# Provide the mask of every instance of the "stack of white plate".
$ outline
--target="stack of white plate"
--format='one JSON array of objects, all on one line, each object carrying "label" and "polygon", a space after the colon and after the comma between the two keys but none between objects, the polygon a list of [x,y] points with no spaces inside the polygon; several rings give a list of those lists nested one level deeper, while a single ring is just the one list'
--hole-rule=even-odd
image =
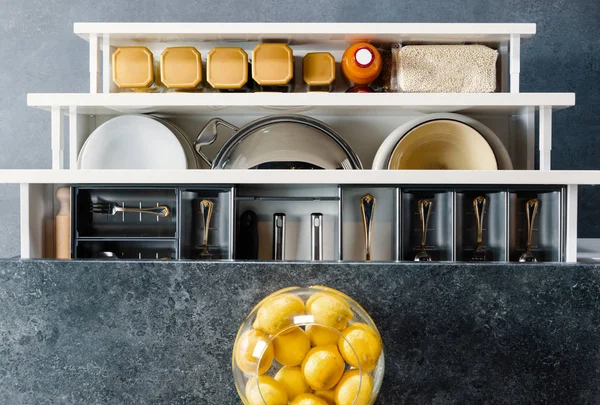
[{"label": "stack of white plate", "polygon": [[170,122],[155,117],[143,115],[122,115],[114,118],[99,126],[88,138],[80,150],[77,165],[79,169],[198,169],[201,165],[192,143],[183,131]]},{"label": "stack of white plate", "polygon": [[378,150],[373,162],[372,168],[376,170],[396,169],[413,170],[441,169],[454,170],[511,170],[513,166],[509,155],[503,143],[493,131],[478,121],[464,115],[448,113],[438,113],[424,116],[411,121],[397,128],[386,138]]}]

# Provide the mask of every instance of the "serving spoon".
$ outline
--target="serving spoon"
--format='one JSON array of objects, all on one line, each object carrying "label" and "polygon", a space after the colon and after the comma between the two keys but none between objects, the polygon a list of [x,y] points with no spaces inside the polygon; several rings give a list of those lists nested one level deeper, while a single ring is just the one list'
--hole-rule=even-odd
[{"label": "serving spoon", "polygon": [[425,248],[426,244],[426,234],[432,206],[433,202],[427,199],[423,199],[418,201],[418,209],[420,218],[421,226],[421,232],[422,232],[420,252],[415,256],[414,261],[430,261],[432,260],[431,256],[427,253]]}]

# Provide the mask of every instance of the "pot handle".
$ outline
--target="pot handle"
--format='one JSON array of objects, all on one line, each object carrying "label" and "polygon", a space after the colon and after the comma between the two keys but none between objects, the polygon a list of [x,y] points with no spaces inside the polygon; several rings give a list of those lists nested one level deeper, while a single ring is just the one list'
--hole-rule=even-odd
[{"label": "pot handle", "polygon": [[237,132],[239,128],[219,118],[214,118],[209,121],[199,133],[196,138],[194,145],[196,151],[201,158],[212,168],[213,163],[204,153],[201,149],[206,146],[210,145],[216,141],[218,134],[218,127],[223,126],[233,131],[233,132]]}]

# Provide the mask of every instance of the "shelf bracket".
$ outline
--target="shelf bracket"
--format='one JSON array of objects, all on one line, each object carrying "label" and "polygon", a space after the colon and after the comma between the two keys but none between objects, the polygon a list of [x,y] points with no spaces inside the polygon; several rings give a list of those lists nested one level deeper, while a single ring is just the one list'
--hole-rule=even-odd
[{"label": "shelf bracket", "polygon": [[520,75],[520,34],[510,34],[510,45],[509,49],[510,57],[510,93],[519,93],[520,91],[519,85]]},{"label": "shelf bracket", "polygon": [[539,111],[539,151],[540,155],[539,166],[540,170],[551,170],[552,131],[552,107],[548,106],[540,106]]},{"label": "shelf bracket", "polygon": [[94,94],[99,93],[100,79],[100,64],[100,49],[99,42],[97,34],[90,34],[89,39],[89,60],[90,82],[90,93]]},{"label": "shelf bracket", "polygon": [[112,57],[114,50],[110,45],[110,34],[102,34],[102,93],[109,93],[116,92],[116,87],[112,79]]},{"label": "shelf bracket", "polygon": [[62,113],[60,106],[51,106],[51,135],[52,165],[52,169],[64,169],[64,116]]}]

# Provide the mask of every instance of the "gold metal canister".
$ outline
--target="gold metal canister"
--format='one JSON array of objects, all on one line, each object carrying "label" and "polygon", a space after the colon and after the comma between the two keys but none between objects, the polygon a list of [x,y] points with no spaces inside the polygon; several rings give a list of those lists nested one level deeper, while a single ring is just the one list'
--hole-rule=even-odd
[{"label": "gold metal canister", "polygon": [[245,89],[248,79],[249,73],[248,54],[242,48],[236,47],[215,47],[208,53],[207,60],[207,81],[213,88],[221,90],[240,90]]},{"label": "gold metal canister", "polygon": [[162,84],[169,89],[193,89],[198,87],[202,81],[202,64],[201,55],[199,51],[193,47],[169,47],[162,52],[160,62],[160,75]]},{"label": "gold metal canister", "polygon": [[122,89],[142,89],[150,87],[154,82],[154,67],[153,54],[148,48],[140,46],[133,46],[131,47],[123,47],[119,48],[113,53],[112,60],[113,80],[118,87]]},{"label": "gold metal canister", "polygon": [[293,51],[287,44],[281,43],[264,43],[256,46],[253,51],[252,56],[252,77],[261,90],[266,91],[291,91],[293,86],[294,68]]},{"label": "gold metal canister", "polygon": [[335,59],[331,53],[325,52],[307,53],[303,59],[303,71],[304,81],[308,86],[309,91],[332,91],[333,89],[336,76],[336,68]]}]

